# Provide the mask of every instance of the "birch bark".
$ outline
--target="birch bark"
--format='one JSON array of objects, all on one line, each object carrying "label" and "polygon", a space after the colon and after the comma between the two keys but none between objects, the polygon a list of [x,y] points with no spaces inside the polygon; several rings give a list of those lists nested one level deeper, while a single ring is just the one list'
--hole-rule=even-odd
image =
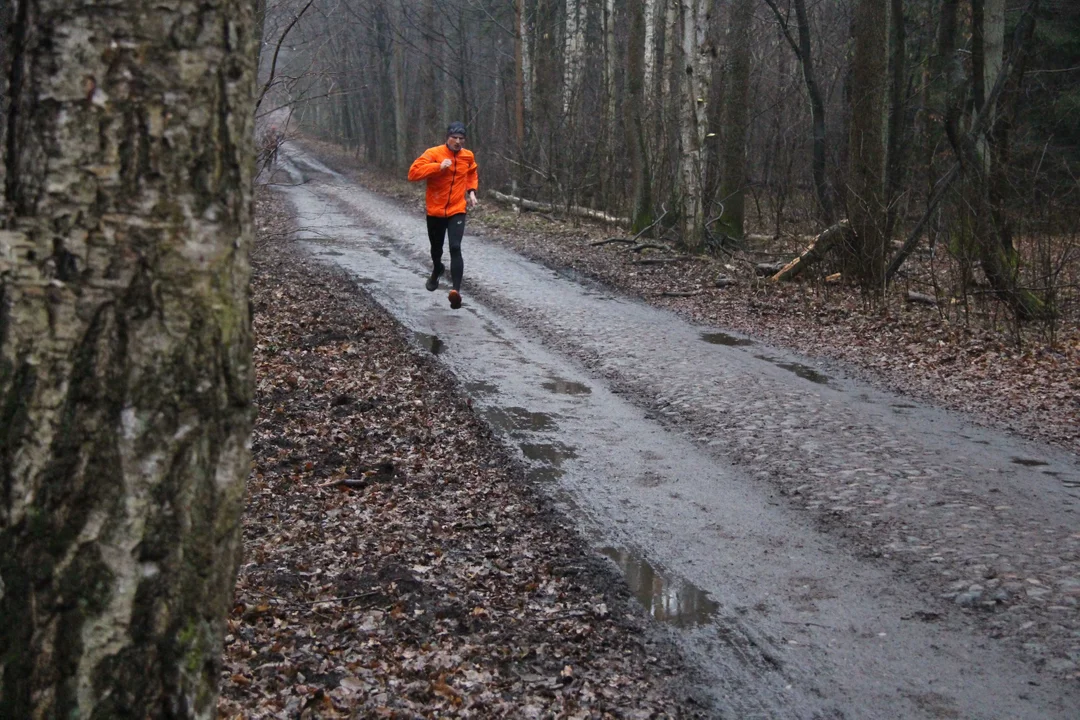
[{"label": "birch bark", "polygon": [[222,638],[239,556],[239,520],[249,462],[248,440],[252,418],[251,337],[248,290],[253,162],[254,4],[248,1],[128,0],[103,5],[91,0],[16,0],[2,44],[8,113],[2,152],[5,191],[0,199],[0,621],[0,718],[214,718]]}]

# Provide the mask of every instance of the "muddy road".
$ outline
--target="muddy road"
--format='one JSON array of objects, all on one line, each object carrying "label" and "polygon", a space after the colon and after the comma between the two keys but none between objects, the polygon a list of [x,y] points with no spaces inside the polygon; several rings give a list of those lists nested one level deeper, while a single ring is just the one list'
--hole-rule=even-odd
[{"label": "muddy road", "polygon": [[973,426],[962,419],[879,391],[801,357],[714,329],[696,327],[671,314],[535,263],[468,232],[465,238],[465,307],[451,311],[444,287],[433,294],[423,288],[429,263],[424,219],[364,190],[294,146],[281,161],[295,185],[281,187],[297,212],[301,241],[315,255],[346,268],[459,379],[477,409],[521,454],[539,482],[598,549],[620,567],[641,602],[707,676],[720,713],[734,718],[1074,718],[1080,716],[1080,693],[1075,676],[1080,655],[1079,469],[1076,457]]}]

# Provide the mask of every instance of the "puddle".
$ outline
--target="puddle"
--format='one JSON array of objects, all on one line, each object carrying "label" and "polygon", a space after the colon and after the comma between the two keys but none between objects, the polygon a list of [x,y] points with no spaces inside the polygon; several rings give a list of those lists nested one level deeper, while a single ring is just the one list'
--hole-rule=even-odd
[{"label": "puddle", "polygon": [[1021,465],[1027,467],[1035,467],[1048,466],[1049,463],[1041,460],[1018,457],[1012,457],[1010,461],[1014,464]]},{"label": "puddle", "polygon": [[746,338],[742,338],[722,332],[713,332],[711,333],[701,333],[701,339],[710,344],[728,346],[750,346],[756,344],[751,340]]},{"label": "puddle", "polygon": [[332,250],[327,250],[318,254],[324,256],[341,256],[345,254],[338,251]]},{"label": "puddle", "polygon": [[707,593],[691,583],[664,576],[642,557],[626,550],[610,547],[601,547],[599,552],[612,560],[620,567],[631,590],[637,599],[655,619],[679,627],[689,627],[710,622],[720,605],[709,598]]},{"label": "puddle", "polygon": [[541,482],[552,482],[563,476],[565,472],[562,468],[563,461],[577,457],[574,449],[561,443],[521,443],[520,447],[526,459],[538,465],[529,469],[527,474],[530,479]]},{"label": "puddle", "polygon": [[419,345],[430,352],[434,355],[440,355],[447,345],[436,336],[418,331],[414,331],[413,335]]},{"label": "puddle", "polygon": [[[808,366],[798,363],[786,363],[778,361],[777,359],[766,355],[754,355],[755,358],[772,363],[776,366],[794,373],[799,377],[818,384],[826,384],[830,379],[828,376]],[[869,396],[864,399],[869,401]]]},{"label": "puddle", "polygon": [[550,414],[533,412],[521,407],[490,407],[481,411],[482,416],[491,424],[497,428],[507,432],[526,431],[539,432],[556,430],[558,426]]},{"label": "puddle", "polygon": [[584,395],[591,394],[591,388],[583,383],[576,382],[554,377],[551,381],[542,383],[542,387],[550,392],[557,394],[572,395]]},{"label": "puddle", "polygon": [[499,390],[495,384],[484,381],[476,381],[474,382],[466,382],[463,386],[466,391],[471,394],[486,395],[496,394]]}]

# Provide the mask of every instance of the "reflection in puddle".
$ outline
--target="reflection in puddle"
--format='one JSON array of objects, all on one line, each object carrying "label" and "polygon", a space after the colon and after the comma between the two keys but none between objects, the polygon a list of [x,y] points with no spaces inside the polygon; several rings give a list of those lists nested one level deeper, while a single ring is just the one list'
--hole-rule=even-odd
[{"label": "reflection in puddle", "polygon": [[523,431],[531,431],[535,432],[556,430],[557,425],[550,414],[532,412],[520,407],[508,407],[504,408],[492,407],[483,410],[481,414],[489,423],[497,428],[508,432]]},{"label": "reflection in puddle", "polygon": [[542,387],[550,392],[557,394],[574,395],[586,395],[591,393],[591,389],[583,383],[576,382],[554,377],[551,381],[542,383]]},{"label": "reflection in puddle", "polygon": [[798,363],[786,363],[780,362],[774,358],[763,355],[755,355],[756,358],[770,362],[779,367],[794,373],[799,377],[818,384],[826,384],[830,378],[826,375],[808,366]]},{"label": "reflection in puddle", "polygon": [[521,443],[520,446],[525,457],[537,465],[529,469],[528,477],[533,480],[543,482],[548,482],[556,480],[564,474],[562,467],[563,461],[577,457],[573,448],[560,443]]},{"label": "reflection in puddle", "polygon": [[413,335],[419,345],[430,352],[434,355],[438,355],[446,348],[445,344],[436,336],[414,330]]},{"label": "reflection in puddle", "polygon": [[1037,467],[1050,465],[1049,463],[1041,460],[1018,457],[1012,457],[1010,462],[1027,467]]},{"label": "reflection in puddle", "polygon": [[602,547],[599,552],[611,559],[620,567],[631,590],[637,599],[655,619],[681,628],[709,622],[720,606],[706,593],[691,583],[664,576],[639,555],[626,550],[610,547]]},{"label": "reflection in puddle", "polygon": [[748,346],[756,344],[752,340],[735,336],[724,332],[713,332],[711,333],[702,333],[701,338],[706,342],[711,344],[727,346]]}]

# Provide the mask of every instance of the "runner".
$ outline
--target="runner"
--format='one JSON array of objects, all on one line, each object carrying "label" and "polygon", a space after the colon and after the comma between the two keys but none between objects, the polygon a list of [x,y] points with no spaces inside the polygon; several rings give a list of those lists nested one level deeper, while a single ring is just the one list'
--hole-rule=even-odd
[{"label": "runner", "polygon": [[427,290],[434,291],[439,288],[439,280],[444,272],[442,261],[444,238],[449,235],[452,289],[448,295],[451,309],[458,309],[462,302],[460,292],[464,268],[461,246],[465,225],[466,213],[477,205],[478,174],[474,154],[463,148],[466,136],[465,125],[460,122],[453,122],[448,126],[446,143],[426,150],[411,166],[408,175],[410,181],[426,180],[426,217],[433,264],[432,273],[426,283]]}]

